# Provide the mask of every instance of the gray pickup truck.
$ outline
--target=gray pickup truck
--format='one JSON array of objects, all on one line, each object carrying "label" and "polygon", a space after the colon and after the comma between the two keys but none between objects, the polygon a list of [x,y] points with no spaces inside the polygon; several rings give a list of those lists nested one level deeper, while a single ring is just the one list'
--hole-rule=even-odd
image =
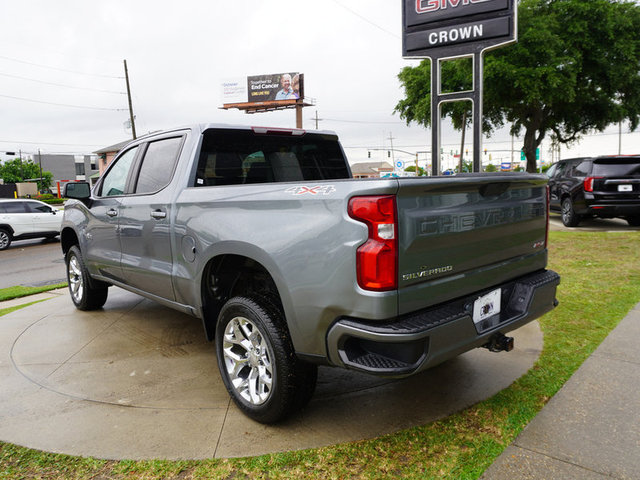
[{"label": "gray pickup truck", "polygon": [[527,174],[474,174],[445,177],[354,180],[337,136],[330,132],[202,125],[151,134],[124,147],[91,191],[86,183],[69,183],[61,235],[71,297],[79,310],[99,309],[106,303],[109,286],[116,285],[201,319],[207,339],[215,340],[218,365],[227,390],[239,408],[251,418],[264,423],[274,423],[305,405],[314,393],[318,365],[329,365],[398,378],[413,374],[482,345],[494,351],[511,350],[514,340],[504,335],[555,308],[559,275],[547,269],[548,201],[547,177]]}]

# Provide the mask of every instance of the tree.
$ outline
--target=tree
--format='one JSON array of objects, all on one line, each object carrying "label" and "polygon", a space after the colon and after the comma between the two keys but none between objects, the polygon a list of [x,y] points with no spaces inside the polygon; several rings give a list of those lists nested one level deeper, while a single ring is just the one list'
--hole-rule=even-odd
[{"label": "tree", "polygon": [[[535,152],[547,134],[551,134],[557,141],[567,144],[590,132],[603,130],[610,124],[628,120],[633,131],[640,122],[640,48],[640,8],[635,2],[622,0],[521,0],[519,4],[519,43],[488,53],[485,58],[483,129],[488,133],[508,122],[514,135],[524,130],[523,150],[527,159],[527,171],[534,172],[536,168]],[[414,121],[428,126],[421,109],[409,106],[417,103],[416,85],[407,83],[404,79],[413,77],[403,70],[398,77],[405,88],[406,98],[398,103],[396,109],[407,122]],[[421,90],[429,89],[429,77],[423,77]],[[426,60],[418,67],[424,71]]]},{"label": "tree", "polygon": [[[405,172],[416,172],[416,168],[415,165],[411,165],[404,169]],[[424,176],[424,168],[422,167],[418,167],[418,171],[417,176]]]},{"label": "tree", "polygon": [[40,169],[39,165],[30,160],[15,158],[17,159],[6,161],[0,165],[0,176],[4,181],[6,183],[18,183],[27,180],[38,179],[37,183],[39,191],[47,189],[51,186],[53,179],[53,173],[46,171],[42,171],[42,185],[40,181]]}]

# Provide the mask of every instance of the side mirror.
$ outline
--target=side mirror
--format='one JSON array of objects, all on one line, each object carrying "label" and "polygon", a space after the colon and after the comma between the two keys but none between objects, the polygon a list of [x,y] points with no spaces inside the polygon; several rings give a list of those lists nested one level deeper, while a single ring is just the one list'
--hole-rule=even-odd
[{"label": "side mirror", "polygon": [[89,199],[91,194],[90,186],[88,182],[74,182],[72,183],[66,183],[64,191],[64,198],[70,198],[79,200],[83,201]]}]

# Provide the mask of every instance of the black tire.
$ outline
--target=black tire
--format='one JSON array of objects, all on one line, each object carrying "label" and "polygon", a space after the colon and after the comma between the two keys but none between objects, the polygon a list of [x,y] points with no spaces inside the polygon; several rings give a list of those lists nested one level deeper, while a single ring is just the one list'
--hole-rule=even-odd
[{"label": "black tire", "polygon": [[108,285],[102,282],[92,280],[86,268],[82,254],[78,246],[76,245],[70,248],[65,257],[68,285],[72,301],[79,310],[93,310],[101,308],[106,302],[108,294]]},{"label": "black tire", "polygon": [[12,235],[10,231],[4,229],[0,229],[0,251],[2,250],[6,250],[10,245],[12,241]]},{"label": "black tire", "polygon": [[220,312],[216,328],[216,346],[218,366],[225,386],[238,408],[249,417],[261,423],[268,424],[278,422],[306,405],[313,394],[317,378],[317,366],[304,362],[297,358],[281,311],[270,302],[262,298],[234,297],[227,301]]},{"label": "black tire", "polygon": [[561,215],[563,224],[567,227],[577,227],[579,224],[581,219],[580,215],[575,212],[572,201],[570,197],[566,197],[562,200],[561,211]]},{"label": "black tire", "polygon": [[627,221],[630,226],[632,226],[636,227],[640,226],[640,215],[636,216],[631,216],[626,218]]}]

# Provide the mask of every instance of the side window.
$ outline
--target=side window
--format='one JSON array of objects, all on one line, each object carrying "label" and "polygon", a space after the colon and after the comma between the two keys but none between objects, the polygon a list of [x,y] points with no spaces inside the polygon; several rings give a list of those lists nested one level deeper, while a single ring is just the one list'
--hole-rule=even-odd
[{"label": "side window", "polygon": [[51,213],[52,210],[51,207],[34,202],[27,202],[27,207],[29,212],[34,213]]},{"label": "side window", "polygon": [[118,158],[116,162],[105,176],[100,191],[100,196],[113,196],[122,195],[125,191],[126,183],[130,168],[137,152],[138,147],[134,147],[126,152]]},{"label": "side window", "polygon": [[561,162],[557,164],[558,166],[554,175],[556,178],[564,176],[564,174],[567,169],[567,162]]},{"label": "side window", "polygon": [[547,177],[552,178],[556,172],[557,168],[557,164],[553,164],[547,171],[546,173]]},{"label": "side window", "polygon": [[26,211],[24,202],[7,202],[5,205],[5,213],[26,213]]},{"label": "side window", "polygon": [[172,177],[182,144],[183,137],[177,137],[157,141],[149,143],[147,150],[143,159],[136,186],[135,193],[153,193],[158,191],[168,185]]},{"label": "side window", "polygon": [[578,164],[574,169],[573,174],[573,176],[580,177],[586,177],[590,174],[592,162],[590,161],[583,161],[579,163]]}]

